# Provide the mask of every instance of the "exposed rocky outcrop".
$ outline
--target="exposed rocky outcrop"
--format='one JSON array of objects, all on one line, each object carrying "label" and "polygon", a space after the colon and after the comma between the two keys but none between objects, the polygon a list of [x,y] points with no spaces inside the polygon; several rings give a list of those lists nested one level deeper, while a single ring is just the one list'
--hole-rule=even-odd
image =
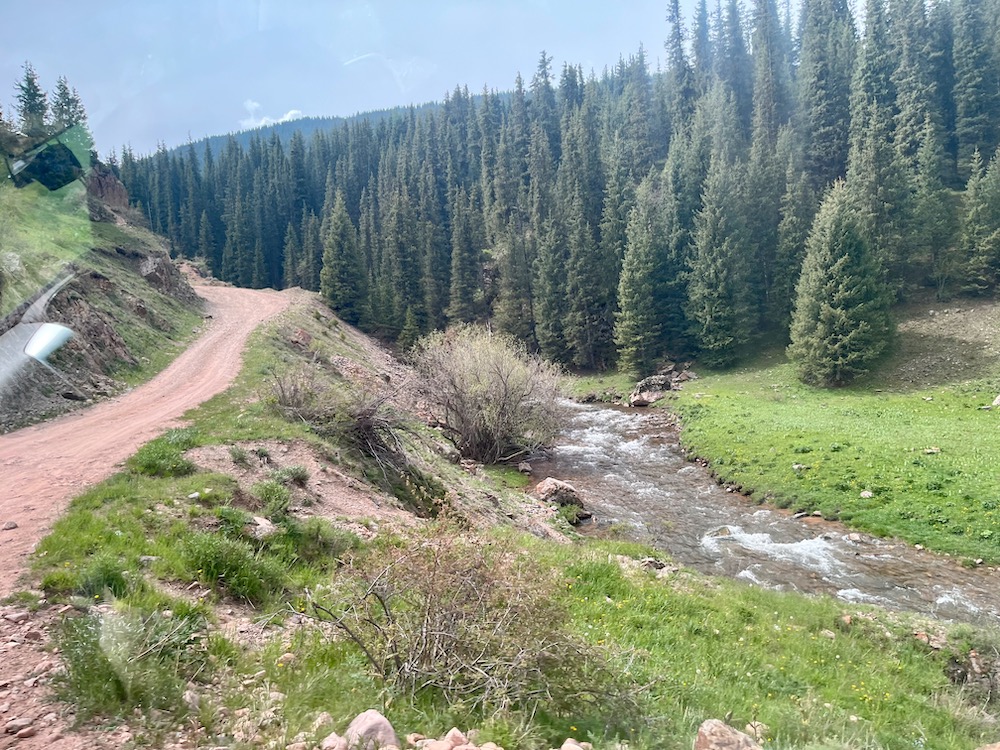
[{"label": "exposed rocky outcrop", "polygon": [[[368,710],[356,717],[342,736],[334,732],[326,736],[320,744],[321,750],[398,750],[402,747],[392,726],[386,718],[376,710]],[[420,750],[505,750],[494,742],[476,743],[477,730],[464,732],[454,727],[440,738],[428,737],[418,733],[411,733],[406,736],[405,747]],[[593,750],[591,743],[579,741],[573,738],[567,738],[558,750]],[[300,750],[296,743],[292,743],[284,750]],[[302,750],[311,747],[308,743],[302,742]],[[329,717],[327,713],[320,717]]]},{"label": "exposed rocky outcrop", "polygon": [[[138,271],[145,281],[158,290],[165,294],[190,303],[198,303],[199,299],[186,279],[180,272],[168,256],[162,252],[152,252],[145,255],[138,263]],[[126,252],[119,248],[115,248],[118,253]]]},{"label": "exposed rocky outcrop", "polygon": [[642,407],[648,406],[665,397],[668,392],[679,389],[681,384],[697,377],[692,371],[688,369],[688,365],[677,365],[673,363],[669,363],[660,368],[659,373],[641,380],[633,389],[628,399],[629,406]]},{"label": "exposed rocky outcrop", "polygon": [[126,188],[110,168],[98,162],[87,177],[87,189],[91,219],[97,221],[108,221],[110,211],[121,212],[127,210],[129,198]]},{"label": "exposed rocky outcrop", "polygon": [[581,507],[583,506],[579,493],[572,485],[564,481],[549,477],[537,484],[532,493],[539,500],[556,504],[562,506],[573,505]]}]

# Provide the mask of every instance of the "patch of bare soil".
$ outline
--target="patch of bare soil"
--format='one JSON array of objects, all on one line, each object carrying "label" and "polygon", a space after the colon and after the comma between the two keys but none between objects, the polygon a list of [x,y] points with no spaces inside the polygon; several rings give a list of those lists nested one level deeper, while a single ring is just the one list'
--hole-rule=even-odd
[{"label": "patch of bare soil", "polygon": [[964,300],[945,303],[928,301],[910,304],[901,311],[896,361],[898,365],[884,374],[886,385],[899,388],[923,388],[1000,374],[1000,304],[992,300]]},{"label": "patch of bare soil", "polygon": [[308,472],[308,479],[300,486],[293,484],[288,485],[292,498],[290,510],[297,517],[319,516],[327,519],[337,526],[353,532],[362,538],[371,538],[379,526],[385,523],[407,525],[416,522],[414,516],[398,507],[380,491],[340,471],[334,464],[317,454],[313,447],[301,441],[277,441],[265,440],[239,444],[249,456],[245,464],[234,462],[229,446],[212,445],[192,449],[185,455],[201,468],[229,475],[236,479],[244,497],[249,497],[253,484],[272,478],[275,472],[295,466],[302,467]]}]

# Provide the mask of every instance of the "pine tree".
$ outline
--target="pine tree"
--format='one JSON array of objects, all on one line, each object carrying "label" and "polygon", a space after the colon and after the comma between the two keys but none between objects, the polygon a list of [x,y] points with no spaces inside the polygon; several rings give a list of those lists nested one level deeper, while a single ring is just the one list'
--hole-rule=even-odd
[{"label": "pine tree", "polygon": [[[647,172],[653,160],[654,148],[653,133],[656,129],[652,104],[652,85],[650,79],[644,50],[640,48],[639,53],[628,61],[625,71],[626,80],[622,95],[622,107],[624,111],[624,124],[623,133],[629,168],[636,180]],[[593,107],[588,99],[588,106]]]},{"label": "pine tree", "polygon": [[48,101],[46,93],[39,84],[37,74],[30,62],[25,62],[23,66],[23,76],[16,86],[17,111],[21,131],[27,136],[38,136],[45,134],[48,115]]},{"label": "pine tree", "polygon": [[849,98],[856,43],[854,24],[846,0],[804,0],[801,25],[800,60],[798,69],[799,111],[805,147],[806,170],[811,175],[814,189],[821,191],[833,181],[845,175],[848,154]]},{"label": "pine tree", "polygon": [[786,58],[782,40],[782,33],[774,0],[755,0],[753,43],[753,96],[752,139],[754,144],[766,145],[773,150],[776,146],[780,129],[790,117],[789,87],[789,72],[786,67]]},{"label": "pine tree", "polygon": [[873,99],[866,105],[856,118],[867,123],[867,128],[859,132],[852,145],[846,186],[857,211],[858,227],[863,233],[870,250],[877,256],[880,265],[890,276],[898,292],[903,290],[906,272],[913,269],[910,256],[912,231],[912,184],[891,141],[891,122],[887,109],[878,106]]},{"label": "pine tree", "polygon": [[964,212],[959,247],[960,253],[965,262],[963,291],[978,294],[986,293],[996,288],[1000,278],[1000,159],[996,155],[985,169],[978,151],[974,151],[970,163],[970,177],[966,187]]},{"label": "pine tree", "polygon": [[696,8],[692,46],[693,50],[693,57],[692,72],[695,89],[699,95],[706,93],[710,85],[715,67],[706,0],[698,0]]},{"label": "pine tree", "polygon": [[961,188],[965,182],[959,178],[957,168],[957,141],[955,131],[956,112],[955,101],[955,79],[953,26],[954,8],[953,3],[937,2],[930,7],[928,15],[928,27],[929,43],[928,62],[931,78],[934,84],[932,107],[938,113],[942,142],[946,157],[946,173],[942,176],[948,187]]},{"label": "pine tree", "polygon": [[985,35],[986,26],[983,0],[955,0],[954,35],[953,55],[955,72],[954,95],[956,112],[955,131],[957,140],[959,173],[963,178],[969,175],[973,152],[977,150],[989,154],[997,147],[1000,117],[1000,91],[997,86],[998,70]]},{"label": "pine tree", "polygon": [[781,203],[781,217],[778,228],[778,240],[775,253],[774,268],[770,300],[769,318],[776,327],[787,334],[795,301],[795,289],[800,277],[807,239],[816,214],[817,200],[809,178],[797,163],[792,162],[786,171],[785,188]]},{"label": "pine tree", "polygon": [[197,254],[204,259],[208,266],[216,276],[221,274],[220,264],[221,258],[217,256],[215,244],[207,211],[203,210],[199,222],[199,228]]},{"label": "pine tree", "polygon": [[543,356],[553,362],[569,362],[569,352],[564,333],[564,322],[566,311],[566,272],[568,256],[564,231],[560,223],[548,218],[543,224],[538,250],[533,288],[535,292],[535,335]]},{"label": "pine tree", "polygon": [[751,282],[762,298],[760,325],[783,327],[783,307],[788,302],[780,297],[784,290],[776,289],[776,280],[783,272],[777,260],[782,189],[784,185],[783,165],[778,154],[778,140],[789,115],[787,81],[780,26],[774,0],[756,0],[754,19],[754,89],[751,146],[749,159],[747,228],[749,242],[753,250]]},{"label": "pine tree", "polygon": [[749,267],[750,253],[747,244],[744,207],[745,195],[745,167],[716,153],[712,158],[705,186],[702,208],[696,216],[689,281],[687,313],[691,321],[702,361],[710,367],[727,367],[737,360],[741,349],[750,339],[755,319]]},{"label": "pine tree", "polygon": [[666,113],[671,133],[679,131],[690,118],[696,96],[695,77],[688,59],[685,47],[685,33],[680,8],[679,0],[668,0],[667,22],[669,26],[668,36],[665,43],[666,63],[665,89],[668,97]]},{"label": "pine tree", "polygon": [[498,296],[493,308],[495,322],[498,329],[515,337],[530,346],[535,338],[534,298],[532,286],[532,261],[528,247],[528,240],[520,215],[512,218],[498,244],[496,250],[498,258],[499,284]]},{"label": "pine tree", "polygon": [[295,222],[289,222],[286,229],[283,251],[283,272],[284,288],[289,288],[300,286],[302,282],[301,262],[302,258],[302,248]]},{"label": "pine tree", "polygon": [[734,101],[738,126],[744,137],[749,136],[753,104],[754,82],[754,64],[748,51],[742,27],[743,23],[737,0],[727,0],[720,23],[720,35],[716,42],[715,61],[716,78],[727,87]]},{"label": "pine tree", "polygon": [[797,367],[802,382],[828,387],[844,385],[865,374],[888,346],[894,331],[890,310],[892,295],[881,280],[883,275],[854,217],[852,201],[844,184],[838,181],[833,187],[822,204],[807,242],[807,252],[798,286],[788,354]]},{"label": "pine tree", "polygon": [[942,180],[946,158],[938,129],[928,115],[917,156],[918,169],[915,179],[916,186],[913,201],[913,233],[914,253],[920,260],[920,266],[930,269],[930,275],[935,284],[937,299],[944,300],[950,296],[952,285],[960,273],[958,249],[955,241],[957,229],[954,203]]},{"label": "pine tree", "polygon": [[323,245],[321,235],[321,220],[312,210],[306,210],[303,215],[300,233],[302,245],[302,258],[300,264],[301,271],[300,284],[303,288],[312,291],[320,291],[320,277],[322,266]]},{"label": "pine tree", "polygon": [[[322,270],[320,276],[320,293],[329,306],[344,320],[353,325],[358,325],[365,302],[365,275],[357,244],[357,233],[348,213],[343,190],[337,190],[334,196],[328,195],[324,205],[321,232],[323,248]],[[333,190],[332,182],[329,193]]]},{"label": "pine tree", "polygon": [[75,88],[70,88],[67,80],[63,75],[58,78],[52,101],[51,108],[52,125],[59,130],[70,127],[74,125],[87,126],[87,115],[79,94]]},{"label": "pine tree", "polygon": [[640,377],[649,373],[662,345],[661,337],[658,281],[660,277],[659,268],[667,239],[663,236],[662,218],[664,214],[659,180],[647,176],[637,190],[636,204],[629,213],[627,228],[627,240],[618,289],[619,311],[616,316],[614,336],[618,351],[618,366],[621,371]]},{"label": "pine tree", "polygon": [[560,149],[559,137],[560,133],[559,116],[555,92],[552,82],[551,65],[553,59],[542,50],[536,70],[531,82],[531,98],[529,104],[529,109],[532,122],[538,124],[547,138],[549,150],[555,161],[559,161]]},{"label": "pine tree", "polygon": [[926,122],[930,120],[940,125],[942,114],[937,107],[939,95],[932,67],[933,51],[924,0],[894,0],[890,5],[891,17],[892,50],[896,65],[891,77],[896,93],[896,109],[894,142],[906,169],[912,174],[920,169],[918,157]]},{"label": "pine tree", "polygon": [[481,264],[480,255],[481,248],[476,245],[472,224],[473,207],[468,196],[461,187],[455,196],[451,214],[451,265],[449,303],[446,313],[449,323],[471,322],[476,319],[479,313],[480,281]]},{"label": "pine tree", "polygon": [[451,253],[450,244],[445,233],[447,224],[443,206],[442,187],[432,158],[429,153],[423,162],[418,189],[417,222],[417,240],[423,278],[423,316],[429,330],[443,326],[451,285],[450,257]]},{"label": "pine tree", "polygon": [[616,259],[606,252],[608,248],[595,242],[593,231],[583,210],[581,199],[578,195],[564,211],[569,249],[567,266],[566,313],[563,327],[565,340],[571,351],[572,362],[576,365],[590,370],[607,368],[613,360],[613,318],[615,309]]}]

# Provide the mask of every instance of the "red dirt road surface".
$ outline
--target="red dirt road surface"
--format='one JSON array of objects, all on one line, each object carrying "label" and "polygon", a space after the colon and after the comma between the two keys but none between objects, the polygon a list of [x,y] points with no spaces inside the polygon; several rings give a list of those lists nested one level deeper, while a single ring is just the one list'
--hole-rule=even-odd
[{"label": "red dirt road surface", "polygon": [[187,411],[225,389],[239,372],[242,352],[248,336],[259,324],[284,310],[289,304],[288,296],[272,291],[258,291],[219,286],[197,286],[197,291],[207,302],[206,331],[164,371],[145,384],[124,395],[73,414],[0,437],[0,525],[13,521],[18,527],[0,532],[0,598],[15,590],[31,551],[66,507],[68,501],[89,486],[110,476],[119,464],[143,444],[159,434]]}]

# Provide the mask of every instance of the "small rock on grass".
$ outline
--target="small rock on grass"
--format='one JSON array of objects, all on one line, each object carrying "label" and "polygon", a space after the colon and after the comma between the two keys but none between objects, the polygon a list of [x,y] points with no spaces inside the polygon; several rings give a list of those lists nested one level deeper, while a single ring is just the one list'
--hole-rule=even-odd
[{"label": "small rock on grass", "polygon": [[348,747],[363,750],[375,750],[375,748],[384,748],[390,745],[398,747],[400,743],[392,726],[384,716],[373,708],[357,716],[348,727],[344,737]]},{"label": "small rock on grass", "polygon": [[334,724],[334,719],[329,713],[324,711],[317,716],[313,722],[311,728],[313,733],[317,733],[322,727],[331,726]]},{"label": "small rock on grass", "polygon": [[699,728],[694,744],[694,750],[761,750],[760,746],[749,736],[716,719],[712,719],[704,721]]},{"label": "small rock on grass", "polygon": [[348,747],[346,739],[333,732],[323,739],[320,746],[321,750],[347,750]]}]

